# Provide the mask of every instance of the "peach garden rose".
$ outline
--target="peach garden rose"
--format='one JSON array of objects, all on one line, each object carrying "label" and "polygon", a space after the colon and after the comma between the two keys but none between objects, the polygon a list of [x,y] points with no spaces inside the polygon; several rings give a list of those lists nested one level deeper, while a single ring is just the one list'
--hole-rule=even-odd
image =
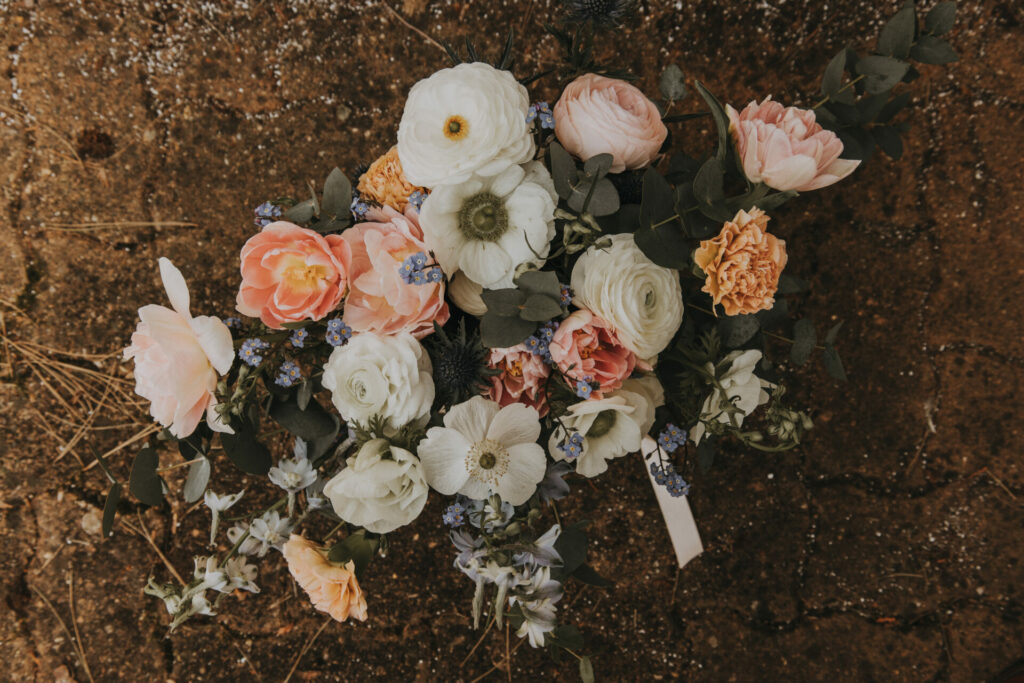
[{"label": "peach garden rose", "polygon": [[534,354],[523,343],[509,348],[494,348],[489,351],[488,366],[500,373],[490,378],[489,397],[503,407],[515,402],[519,402],[537,409],[541,417],[547,414],[548,408],[543,385],[549,376],[551,371],[540,355]]},{"label": "peach garden rose", "polygon": [[694,254],[694,260],[707,276],[703,291],[711,294],[715,304],[721,304],[727,315],[746,314],[772,308],[780,275],[787,262],[785,243],[767,232],[768,215],[755,207],[750,213],[740,210],[732,221],[726,222],[718,236],[710,240],[704,240]]},{"label": "peach garden rose", "polygon": [[342,566],[328,561],[326,549],[298,535],[292,534],[282,551],[290,572],[297,582],[309,596],[314,608],[326,613],[339,622],[345,622],[349,617],[362,621],[367,619],[367,605],[365,596],[357,581],[352,560]]},{"label": "peach garden rose", "polygon": [[388,206],[368,215],[374,221],[355,225],[341,234],[352,252],[349,273],[350,292],[345,304],[343,319],[355,332],[371,332],[387,335],[405,331],[420,339],[433,331],[433,322],[443,325],[449,318],[449,308],[444,299],[445,284],[443,280],[426,284],[409,284],[402,279],[399,269],[407,256],[427,251],[415,210],[408,210],[404,216]]},{"label": "peach garden rose", "polygon": [[574,379],[597,383],[600,388],[593,393],[598,399],[604,393],[618,389],[638,364],[636,354],[624,346],[608,323],[587,310],[582,309],[574,312],[561,322],[549,345],[550,356],[564,374]]},{"label": "peach garden rose", "polygon": [[610,171],[615,173],[647,166],[656,158],[667,136],[667,129],[656,106],[636,87],[624,81],[593,74],[584,74],[566,86],[554,109],[556,136],[565,149],[578,158],[585,160],[603,153],[612,154],[614,159]]},{"label": "peach garden rose", "polygon": [[323,235],[282,220],[265,226],[262,231],[248,240],[241,251],[241,267],[242,281],[237,298],[237,310],[244,315],[259,318],[270,328],[281,329],[285,323],[322,319],[338,307],[348,288],[348,273],[352,250],[340,235]]}]

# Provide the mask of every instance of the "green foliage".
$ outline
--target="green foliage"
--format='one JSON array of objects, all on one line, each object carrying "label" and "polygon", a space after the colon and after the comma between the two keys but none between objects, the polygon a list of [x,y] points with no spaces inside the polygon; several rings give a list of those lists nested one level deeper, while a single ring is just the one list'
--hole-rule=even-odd
[{"label": "green foliage", "polygon": [[674,190],[667,180],[652,167],[647,169],[643,178],[640,214],[640,226],[634,234],[635,243],[645,255],[655,263],[664,267],[679,269],[686,269],[691,261],[690,255],[692,246],[684,232],[684,226],[676,210]]},{"label": "green foliage", "polygon": [[733,349],[739,348],[748,342],[760,331],[761,325],[756,315],[737,315],[731,316],[725,315],[718,317],[718,328],[723,344],[726,348]]},{"label": "green foliage", "polygon": [[716,453],[716,448],[714,442],[714,438],[709,435],[705,435],[698,446],[696,451],[698,470],[705,475],[709,471],[713,465]]},{"label": "green foliage", "polygon": [[831,328],[828,332],[825,339],[823,359],[827,373],[834,378],[843,381],[847,381],[847,376],[840,357],[834,345],[835,340],[843,324],[842,320]]},{"label": "green foliage", "polygon": [[204,456],[200,456],[191,464],[183,489],[183,497],[186,503],[194,503],[203,497],[209,482],[211,473],[211,464],[208,458]]},{"label": "green foliage", "polygon": [[152,448],[147,446],[138,453],[134,461],[129,480],[129,491],[141,502],[150,506],[159,506],[163,503],[164,497],[163,491],[164,485],[162,480],[156,471],[159,464],[159,458],[157,452]]},{"label": "green foliage", "polygon": [[352,216],[350,208],[352,201],[352,189],[350,181],[338,168],[334,168],[324,182],[322,197],[318,199],[315,189],[310,185],[311,198],[295,204],[283,213],[282,219],[307,227],[321,233],[339,232],[352,224]]},{"label": "green foliage", "polygon": [[340,429],[340,422],[334,414],[326,410],[316,400],[309,400],[304,409],[300,404],[297,396],[271,396],[268,411],[270,417],[292,434],[307,442],[309,460],[315,463],[324,455],[332,444]]},{"label": "green foliage", "polygon": [[695,84],[698,91],[707,104],[711,112],[715,122],[718,139],[718,143],[715,156],[718,161],[724,161],[727,155],[729,135],[728,136],[729,120],[724,108],[719,100],[698,81]]},{"label": "green foliage", "polygon": [[245,420],[235,419],[231,424],[235,434],[221,433],[221,442],[225,453],[234,465],[245,473],[260,476],[266,475],[270,468],[272,463],[270,452],[256,437],[256,424]]},{"label": "green foliage", "polygon": [[122,486],[119,482],[114,482],[109,490],[105,501],[102,518],[102,533],[105,538],[111,536],[113,532],[113,525],[115,518],[118,505],[120,501]]},{"label": "green foliage", "polygon": [[536,330],[539,324],[565,313],[561,301],[561,286],[555,273],[547,271],[526,271],[516,281],[516,287],[497,290],[484,290],[481,296],[488,309],[481,320],[480,331],[482,344],[489,348],[506,348],[522,342]]},{"label": "green foliage", "polygon": [[659,80],[659,88],[663,97],[670,102],[674,102],[684,99],[688,93],[683,72],[679,66],[675,64],[670,64],[662,73]]},{"label": "green foliage", "polygon": [[800,366],[804,365],[812,354],[817,344],[817,335],[813,321],[806,319],[801,319],[794,324],[794,342],[791,348],[790,357],[793,363]]},{"label": "green foliage", "polygon": [[380,537],[367,537],[366,529],[359,529],[331,547],[328,553],[328,559],[332,562],[344,564],[350,561],[354,563],[354,570],[357,578],[361,578],[380,544]]}]

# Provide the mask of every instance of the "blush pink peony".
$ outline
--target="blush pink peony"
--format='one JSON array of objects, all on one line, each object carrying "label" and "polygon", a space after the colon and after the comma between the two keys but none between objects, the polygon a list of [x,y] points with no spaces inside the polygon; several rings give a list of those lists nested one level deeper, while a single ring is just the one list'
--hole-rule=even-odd
[{"label": "blush pink peony", "polygon": [[449,318],[449,309],[444,299],[445,283],[441,282],[418,285],[404,282],[398,270],[407,256],[427,250],[415,211],[411,209],[404,215],[389,207],[370,213],[371,222],[357,224],[342,234],[352,253],[349,275],[350,292],[346,301],[343,319],[355,332],[374,332],[385,336],[406,331],[420,339],[433,331],[433,323],[444,324]]},{"label": "blush pink peony", "polygon": [[347,242],[337,235],[322,235],[288,222],[280,221],[266,225],[260,233],[250,238],[243,247],[241,254],[242,281],[236,304],[237,310],[244,315],[259,318],[270,328],[281,329],[284,323],[322,319],[338,307],[347,290],[351,251]]},{"label": "blush pink peony", "polygon": [[584,160],[603,153],[612,154],[614,159],[610,171],[614,173],[645,167],[655,160],[667,136],[667,129],[656,106],[636,87],[624,81],[586,73],[567,85],[554,109],[555,131],[559,142],[573,155]]},{"label": "blush pink peony", "polygon": [[488,391],[488,396],[502,407],[518,402],[535,408],[542,418],[548,411],[546,393],[543,386],[550,374],[550,367],[544,363],[540,355],[535,354],[528,350],[524,344],[519,344],[513,347],[490,349],[488,365],[499,373],[490,378],[491,385]]},{"label": "blush pink peony", "polygon": [[367,618],[367,605],[364,593],[359,586],[354,569],[354,563],[350,560],[344,566],[331,563],[327,558],[327,550],[293,533],[281,550],[288,564],[289,571],[298,583],[308,594],[315,608],[330,615],[335,621],[344,622],[350,617],[364,622]]},{"label": "blush pink peony", "polygon": [[643,369],[649,369],[648,365],[638,361],[636,355],[622,344],[609,324],[589,311],[582,309],[574,312],[561,322],[548,347],[552,359],[563,373],[574,380],[582,380],[599,384],[599,389],[592,394],[597,398],[620,387],[638,365]]},{"label": "blush pink peony", "polygon": [[151,416],[180,440],[192,434],[205,413],[210,427],[217,431],[232,433],[231,428],[223,423],[215,411],[216,400],[214,392],[219,376],[229,372],[234,356],[232,339],[228,327],[216,317],[201,316],[193,318],[189,310],[190,299],[188,288],[180,271],[166,258],[159,258],[161,277],[173,310],[160,305],[148,305],[139,309],[139,324],[123,357],[135,360],[136,393],[149,401]]},{"label": "blush pink peony", "polygon": [[767,98],[760,103],[752,101],[740,112],[727,105],[726,110],[730,120],[730,128],[745,174],[751,181],[764,183],[774,189],[781,191],[793,190],[803,192],[828,186],[850,175],[859,165],[859,160],[839,159],[844,146],[834,132],[823,129],[817,122],[814,111],[784,106]]}]

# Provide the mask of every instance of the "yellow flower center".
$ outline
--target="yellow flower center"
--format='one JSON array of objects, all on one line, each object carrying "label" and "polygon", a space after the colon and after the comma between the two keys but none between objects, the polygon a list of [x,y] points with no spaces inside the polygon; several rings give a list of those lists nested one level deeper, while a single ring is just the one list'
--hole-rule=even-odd
[{"label": "yellow flower center", "polygon": [[502,360],[500,363],[500,368],[507,376],[518,377],[522,375],[522,362],[517,360],[512,361]]},{"label": "yellow flower center", "polygon": [[443,130],[445,136],[450,140],[457,141],[462,139],[469,133],[469,127],[468,123],[464,117],[457,115],[451,115],[445,122]]},{"label": "yellow flower center", "polygon": [[285,277],[294,287],[310,288],[314,288],[320,280],[328,278],[328,270],[325,266],[319,265],[312,265],[304,263],[299,263],[288,268],[285,273]]}]

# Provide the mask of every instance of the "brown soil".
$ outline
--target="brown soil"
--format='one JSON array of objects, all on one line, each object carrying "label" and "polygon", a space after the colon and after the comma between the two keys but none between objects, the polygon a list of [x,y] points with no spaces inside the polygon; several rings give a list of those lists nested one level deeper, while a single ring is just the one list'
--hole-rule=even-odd
[{"label": "brown soil", "polygon": [[[848,181],[790,204],[772,222],[788,241],[792,272],[814,283],[801,308],[819,321],[846,320],[841,346],[851,378],[847,385],[830,380],[819,365],[786,373],[796,398],[814,408],[817,426],[802,449],[778,456],[727,450],[707,476],[687,469],[693,508],[708,551],[678,573],[642,464],[624,459],[591,485],[577,483],[564,514],[592,519],[592,563],[617,584],[609,590],[571,588],[560,612],[590,637],[600,680],[984,680],[1024,653],[1024,434],[1020,387],[1024,382],[1021,150],[1024,146],[1024,7],[1011,0],[965,0],[952,39],[962,62],[923,70],[903,161],[876,160]],[[146,417],[111,394],[98,407],[102,383],[63,386],[19,351],[28,341],[80,355],[55,355],[76,378],[127,373],[110,354],[128,340],[138,305],[163,299],[154,260],[167,255],[186,272],[196,309],[228,315],[237,283],[237,250],[251,230],[250,209],[264,199],[295,192],[336,165],[349,172],[390,146],[408,86],[444,64],[442,52],[402,24],[379,2],[250,1],[251,12],[227,3],[0,0],[0,241],[0,327],[17,348],[5,345],[0,375],[0,660],[8,680],[88,680],[71,643],[43,596],[71,629],[70,579],[82,645],[95,680],[282,680],[323,620],[294,589],[278,557],[263,563],[260,595],[225,601],[219,617],[194,620],[167,638],[164,607],[140,593],[148,575],[170,576],[153,547],[123,524],[109,541],[95,533],[108,482],[91,461],[137,431]],[[792,0],[776,3],[643,1],[644,19],[599,46],[639,74],[652,93],[661,67],[673,60],[733,104],[769,93],[784,102],[809,103],[825,61],[848,41],[873,35],[898,2]],[[297,664],[300,680],[472,680],[503,661],[506,640],[492,633],[463,665],[478,636],[469,627],[471,584],[455,571],[435,499],[418,522],[394,535],[389,559],[375,564],[366,581],[371,617],[364,625],[328,625]],[[541,34],[554,0],[446,2],[407,0],[393,4],[411,23],[440,38],[472,36],[495,52],[508,25],[519,32],[520,75],[553,58],[553,42]],[[176,504],[172,514],[123,503],[119,518],[152,531],[156,547],[184,574],[207,531],[205,511]],[[576,667],[524,646],[515,652],[511,672],[491,671],[490,678],[574,680]],[[219,490],[262,489],[218,461]],[[704,149],[709,131],[687,124],[673,133],[688,149]],[[126,479],[134,446],[108,456],[116,475]],[[140,221],[75,232],[65,224]],[[81,431],[81,437],[64,457],[57,449]],[[533,94],[552,98],[550,83]]]}]

